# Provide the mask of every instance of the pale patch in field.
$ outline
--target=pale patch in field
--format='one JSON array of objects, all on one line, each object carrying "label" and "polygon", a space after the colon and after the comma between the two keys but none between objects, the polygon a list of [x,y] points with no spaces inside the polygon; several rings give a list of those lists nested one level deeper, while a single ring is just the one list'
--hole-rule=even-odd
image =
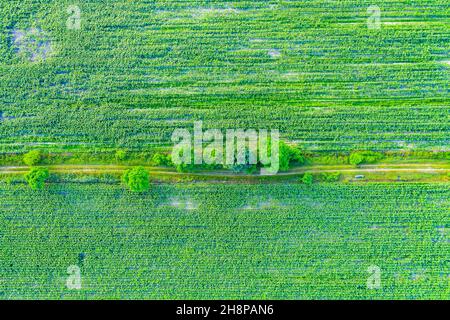
[{"label": "pale patch in field", "polygon": [[267,40],[259,38],[252,38],[254,39],[250,39],[249,42],[252,43],[259,43],[267,41]]},{"label": "pale patch in field", "polygon": [[260,209],[270,208],[273,207],[277,207],[278,205],[277,201],[276,201],[272,199],[267,199],[269,200],[263,201],[258,202],[257,207]]},{"label": "pale patch in field", "polygon": [[381,23],[384,25],[415,25],[426,24],[426,22],[420,21],[385,21]]},{"label": "pale patch in field", "polygon": [[303,72],[305,73],[299,72],[285,72],[287,73],[282,73],[278,76],[285,81],[298,81],[302,80],[303,81],[309,73]]},{"label": "pale patch in field", "polygon": [[189,199],[181,199],[175,198],[171,200],[170,205],[170,206],[175,207],[179,209],[190,210],[195,210],[199,208],[198,204]]},{"label": "pale patch in field", "polygon": [[151,91],[156,93],[165,94],[173,94],[188,95],[192,95],[197,94],[202,91],[200,90],[202,89],[190,87],[186,88],[181,88],[177,87],[173,88],[172,87],[168,87],[166,88],[157,88],[149,90],[147,91]]},{"label": "pale patch in field", "polygon": [[395,143],[404,150],[406,151],[408,150],[412,150],[416,148],[416,145],[412,143],[407,143],[406,141],[398,140],[394,140],[396,141],[392,141]]},{"label": "pale patch in field", "polygon": [[297,77],[301,75],[300,73],[296,72],[288,72],[281,75],[283,77]]},{"label": "pale patch in field", "polygon": [[32,62],[43,61],[47,59],[53,52],[53,50],[50,39],[45,32],[38,28],[31,28],[26,30],[13,30],[12,35],[13,44],[18,54],[24,56],[28,60]]},{"label": "pale patch in field", "polygon": [[425,269],[421,270],[418,270],[418,272],[415,272],[411,274],[411,279],[414,281],[424,280],[428,277]]},{"label": "pale patch in field", "polygon": [[[424,25],[428,23],[429,22],[421,21],[382,21],[381,24],[386,26],[395,25],[419,25],[423,24]],[[361,25],[361,22],[337,22],[336,25],[344,25],[342,26],[349,25],[353,25],[358,26],[356,25]]]},{"label": "pale patch in field", "polygon": [[268,51],[268,55],[272,58],[277,58],[281,56],[281,52],[279,50],[275,49],[271,49]]},{"label": "pale patch in field", "polygon": [[440,226],[436,227],[437,231],[441,234],[443,235],[448,234],[450,234],[450,229],[449,229],[444,226]]},{"label": "pale patch in field", "polygon": [[252,201],[248,204],[241,208],[244,210],[256,210],[272,208],[277,208],[289,206],[285,203],[283,203],[277,200],[271,199],[267,199],[269,200],[259,201]]},{"label": "pale patch in field", "polygon": [[438,241],[446,242],[450,243],[450,229],[445,227],[446,226],[439,226],[437,227],[436,228],[438,235],[439,233],[439,237]]},{"label": "pale patch in field", "polygon": [[441,61],[439,62],[448,66],[450,66],[450,60],[446,60],[445,61]]},{"label": "pale patch in field", "polygon": [[210,16],[222,16],[232,14],[239,14],[240,12],[239,10],[234,8],[229,7],[227,8],[201,8],[193,10],[192,11],[192,16],[195,18],[202,18]]},{"label": "pale patch in field", "polygon": [[24,40],[25,33],[24,31],[15,29],[12,33],[13,38],[13,42],[15,43],[19,43]]},{"label": "pale patch in field", "polygon": [[[328,107],[311,107],[306,110],[305,109],[305,113],[312,114],[318,113],[323,114],[329,114],[336,113],[336,109],[335,109]],[[305,141],[300,141],[303,142],[307,142]]]},{"label": "pale patch in field", "polygon": [[369,66],[384,67],[389,66],[402,66],[415,65],[419,63],[417,62],[389,62],[385,63],[377,62],[372,62],[368,63],[349,63],[344,65],[352,67]]},{"label": "pale patch in field", "polygon": [[135,108],[127,110],[132,113],[136,112],[139,113],[141,112],[146,113],[150,112],[153,110],[146,108]]}]

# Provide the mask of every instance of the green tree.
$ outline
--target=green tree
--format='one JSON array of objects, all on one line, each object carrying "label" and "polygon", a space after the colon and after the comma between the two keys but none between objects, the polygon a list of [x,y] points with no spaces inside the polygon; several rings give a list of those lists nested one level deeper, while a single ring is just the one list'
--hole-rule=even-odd
[{"label": "green tree", "polygon": [[116,151],[115,156],[116,161],[121,161],[125,160],[127,156],[127,152],[125,150],[121,149],[120,149]]},{"label": "green tree", "polygon": [[38,150],[34,150],[30,151],[23,156],[23,161],[26,165],[31,166],[37,165],[41,160],[42,159],[42,155],[40,151]]},{"label": "green tree", "polygon": [[335,182],[339,181],[341,177],[341,173],[337,172],[333,172],[329,173],[322,173],[321,177],[323,181],[328,182]]},{"label": "green tree", "polygon": [[282,141],[280,141],[279,144],[279,167],[280,171],[287,171],[289,168],[290,151],[288,145]]},{"label": "green tree", "polygon": [[290,149],[290,164],[303,165],[305,162],[305,158],[300,150],[295,146],[291,146]]},{"label": "green tree", "polygon": [[136,192],[144,192],[148,190],[150,186],[149,177],[149,172],[142,167],[136,167],[131,169],[126,170],[122,177],[122,181],[128,186],[131,191]]},{"label": "green tree", "polygon": [[380,160],[383,159],[384,155],[382,153],[370,151],[358,151],[351,153],[351,154],[349,158],[349,163],[353,165],[357,165],[365,163],[375,163]]},{"label": "green tree", "polygon": [[30,187],[34,190],[38,190],[43,189],[45,185],[45,181],[47,180],[49,176],[49,172],[47,168],[44,168],[41,167],[37,168],[31,168],[31,169],[25,176],[25,178]]},{"label": "green tree", "polygon": [[171,155],[167,154],[159,153],[155,153],[153,156],[151,161],[154,166],[171,166],[172,164],[171,159]]},{"label": "green tree", "polygon": [[279,146],[279,167],[280,171],[287,171],[290,167],[292,164],[296,164],[300,165],[304,164],[305,160],[305,158],[300,150],[295,146],[291,146],[287,144],[283,141],[280,141]]},{"label": "green tree", "polygon": [[358,165],[364,162],[364,158],[363,154],[356,152],[354,153],[352,153],[349,158],[349,163],[353,165]]},{"label": "green tree", "polygon": [[312,174],[310,173],[305,173],[302,178],[301,180],[304,184],[308,185],[312,185],[314,181],[314,178]]}]

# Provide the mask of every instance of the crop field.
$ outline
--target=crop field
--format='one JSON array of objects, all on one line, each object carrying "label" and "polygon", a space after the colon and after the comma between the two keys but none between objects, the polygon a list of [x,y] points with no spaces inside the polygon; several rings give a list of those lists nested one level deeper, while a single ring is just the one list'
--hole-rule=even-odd
[{"label": "crop field", "polygon": [[450,0],[244,0],[238,1],[182,0],[0,0],[0,300],[47,299],[269,300],[332,299],[450,299]]},{"label": "crop field", "polygon": [[[449,257],[450,241],[449,226],[450,190],[448,184],[383,184],[361,185],[320,184],[308,187],[300,184],[282,185],[236,185],[198,184],[158,185],[144,195],[132,194],[115,185],[57,184],[37,193],[22,185],[0,184],[0,196],[2,200],[0,240],[0,299],[36,298],[69,299],[121,298],[220,299],[232,298],[275,299],[375,299],[399,299],[450,298]],[[80,265],[83,290],[66,289],[67,268],[72,265]],[[378,290],[368,289],[369,267],[380,269],[381,283]]]},{"label": "crop field", "polygon": [[[377,150],[400,150],[407,149],[448,150],[450,129],[449,99],[450,37],[450,8],[447,0],[397,1],[378,0],[242,1],[161,1],[92,0],[76,3],[81,12],[67,12],[73,1],[0,0],[0,152],[25,151],[31,146],[59,149],[128,147],[137,149],[170,144],[170,133],[177,127],[191,127],[193,120],[203,120],[206,127],[279,129],[285,139],[297,142],[309,150],[327,151],[364,149]],[[367,8],[377,5],[381,12],[380,29],[368,29],[367,21],[371,14]],[[79,29],[67,27],[75,13],[81,20]]]}]

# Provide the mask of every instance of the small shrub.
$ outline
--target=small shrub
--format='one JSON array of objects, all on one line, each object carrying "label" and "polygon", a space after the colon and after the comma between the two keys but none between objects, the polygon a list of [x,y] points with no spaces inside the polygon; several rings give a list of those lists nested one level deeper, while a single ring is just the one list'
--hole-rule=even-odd
[{"label": "small shrub", "polygon": [[280,141],[279,148],[279,167],[280,171],[287,171],[293,163],[294,164],[301,165],[305,163],[305,158],[302,153],[297,147],[289,145],[282,141]]},{"label": "small shrub", "polygon": [[176,171],[180,173],[186,173],[195,171],[195,167],[196,168],[194,164],[188,164],[183,163],[175,165]]},{"label": "small shrub", "polygon": [[116,161],[122,161],[126,159],[127,157],[127,152],[124,150],[120,149],[116,151],[115,156]]},{"label": "small shrub", "polygon": [[290,157],[289,162],[290,160],[290,165],[293,164],[299,165],[303,165],[305,162],[305,158],[301,151],[296,147],[295,146],[291,146],[290,149]]},{"label": "small shrub", "polygon": [[155,153],[151,159],[152,165],[157,166],[170,166],[172,165],[171,156],[168,154],[159,153]]},{"label": "small shrub", "polygon": [[142,167],[136,167],[131,169],[126,170],[122,177],[122,181],[128,186],[131,191],[136,192],[144,192],[148,190],[150,186],[149,179],[149,172]]},{"label": "small shrub", "polygon": [[353,165],[358,165],[363,163],[364,161],[364,156],[359,153],[352,153],[349,158],[349,163]]},{"label": "small shrub", "polygon": [[42,155],[40,151],[38,150],[34,150],[30,151],[23,156],[23,161],[26,165],[30,166],[34,166],[38,164],[42,159]]},{"label": "small shrub", "polygon": [[25,178],[30,187],[34,190],[38,190],[43,189],[45,185],[45,181],[49,178],[49,172],[47,168],[44,168],[41,167],[37,168],[31,168],[30,172],[28,172],[25,176]]},{"label": "small shrub", "polygon": [[383,154],[377,152],[369,151],[363,151],[359,152],[352,152],[349,158],[349,163],[353,165],[358,165],[366,163],[367,164],[374,163],[380,160],[384,157]]},{"label": "small shrub", "polygon": [[321,178],[323,181],[328,182],[336,182],[340,180],[341,174],[342,173],[336,172],[334,173],[322,173]]},{"label": "small shrub", "polygon": [[312,174],[310,173],[305,173],[302,178],[301,180],[304,184],[308,185],[312,185],[314,181],[314,178]]}]

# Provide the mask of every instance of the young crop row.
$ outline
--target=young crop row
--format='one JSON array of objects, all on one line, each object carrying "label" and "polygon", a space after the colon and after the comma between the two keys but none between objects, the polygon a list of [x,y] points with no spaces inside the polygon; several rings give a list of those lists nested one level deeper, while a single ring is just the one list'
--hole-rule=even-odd
[{"label": "young crop row", "polygon": [[[207,126],[226,128],[279,128],[287,139],[302,142],[308,149],[325,151],[367,149],[387,150],[410,149],[448,149],[450,126],[448,110],[449,74],[448,46],[450,35],[447,21],[450,13],[444,0],[432,0],[409,3],[386,1],[375,2],[381,11],[381,29],[371,30],[367,28],[368,8],[373,1],[232,1],[225,4],[221,1],[161,1],[133,3],[117,0],[107,4],[102,1],[91,1],[80,6],[81,29],[67,30],[67,3],[60,1],[9,3],[0,9],[0,140],[0,152],[24,150],[30,144],[72,148],[91,146],[110,148],[125,146],[138,148],[167,145],[173,128],[191,128],[193,120],[203,120]],[[19,33],[37,38],[48,49],[40,60],[32,61],[20,52],[32,50],[17,39]]]},{"label": "young crop row", "polygon": [[[67,299],[76,298],[225,299],[261,298],[274,299],[349,299],[414,299],[423,298],[448,299],[449,199],[449,184],[377,185],[204,185],[200,184],[158,185],[145,195],[136,195],[114,185],[59,184],[39,192],[31,191],[26,186],[0,184],[0,191],[0,298],[44,298]],[[81,275],[81,290],[71,290],[66,285],[68,266],[79,267]],[[380,285],[375,288],[367,285],[373,269],[380,270]]]}]

